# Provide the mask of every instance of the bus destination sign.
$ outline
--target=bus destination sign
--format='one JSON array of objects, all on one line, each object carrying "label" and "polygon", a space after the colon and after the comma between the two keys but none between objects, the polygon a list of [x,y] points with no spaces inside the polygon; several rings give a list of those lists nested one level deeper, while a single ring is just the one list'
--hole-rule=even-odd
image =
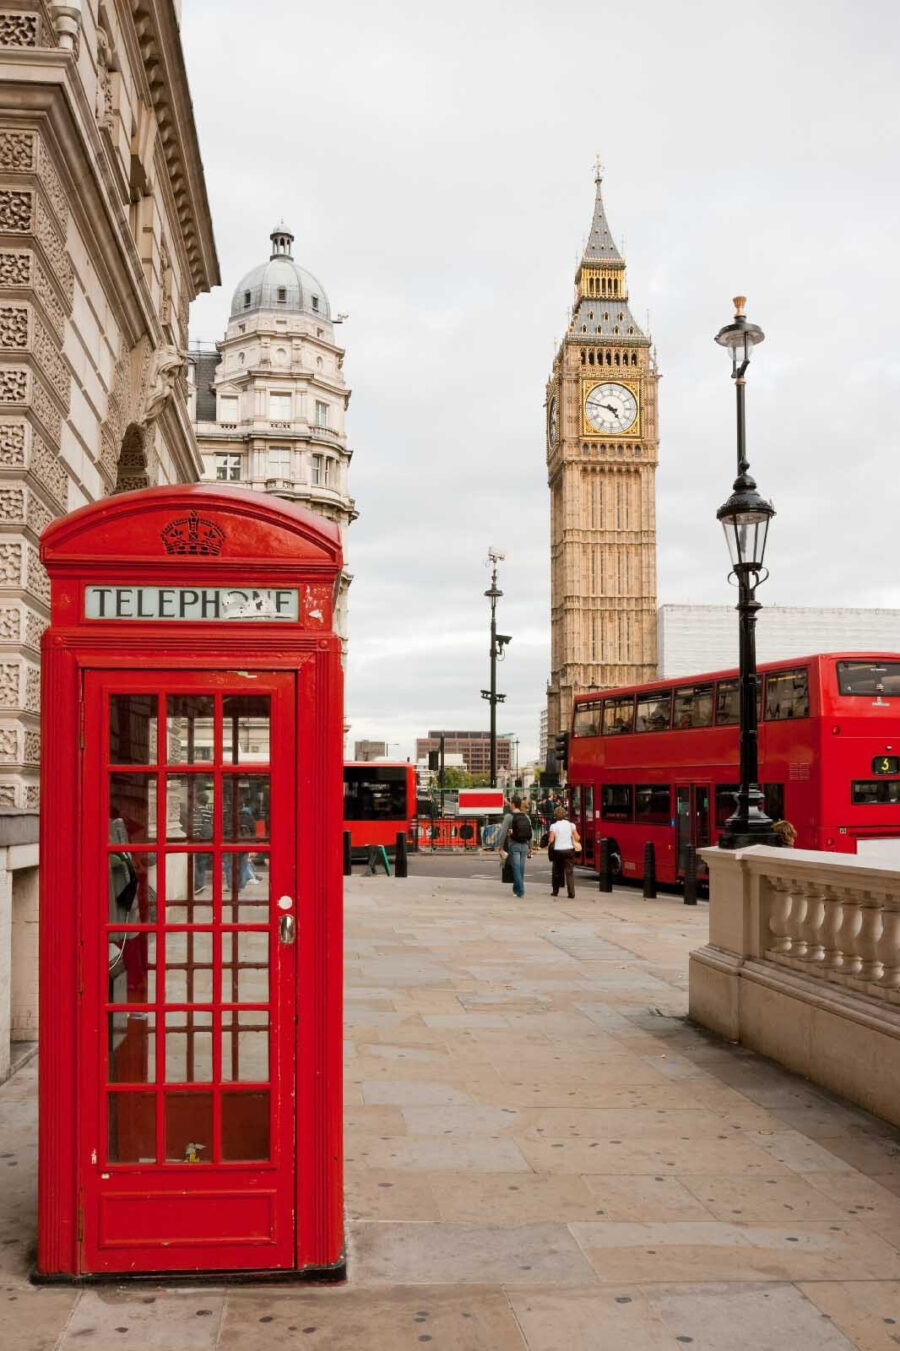
[{"label": "bus destination sign", "polygon": [[168,620],[192,622],[239,620],[296,622],[299,617],[299,596],[297,588],[141,586],[110,586],[88,585],[85,589],[85,618],[105,620]]}]

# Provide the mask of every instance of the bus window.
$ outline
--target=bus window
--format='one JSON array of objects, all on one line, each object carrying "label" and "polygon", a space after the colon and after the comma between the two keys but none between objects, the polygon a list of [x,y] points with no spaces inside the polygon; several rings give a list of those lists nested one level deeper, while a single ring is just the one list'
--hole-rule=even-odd
[{"label": "bus window", "polygon": [[635,731],[644,732],[666,730],[670,727],[672,694],[670,690],[666,690],[638,697],[636,710]]},{"label": "bus window", "polygon": [[895,805],[900,804],[900,780],[883,780],[852,781],[852,805],[881,805],[886,804]]},{"label": "bus window", "polygon": [[779,783],[768,783],[761,785],[764,796],[764,808],[766,813],[773,822],[784,818],[784,785]]},{"label": "bus window", "polygon": [[631,785],[606,784],[601,787],[601,815],[604,820],[621,821],[632,821],[632,790]]},{"label": "bus window", "polygon": [[841,695],[853,695],[885,697],[900,697],[900,662],[884,661],[841,661],[837,663],[837,668],[839,691]]},{"label": "bus window", "polygon": [[737,679],[729,679],[718,682],[716,693],[716,725],[736,725],[739,721],[739,683]]},{"label": "bus window", "polygon": [[671,821],[670,800],[670,785],[636,785],[635,790],[635,821],[647,824],[669,825]]},{"label": "bus window", "polygon": [[[739,721],[740,700],[739,681],[734,678],[719,681],[716,690],[716,726],[737,725]],[[761,717],[762,695],[762,679],[760,678],[757,685],[757,719]]]},{"label": "bus window", "polygon": [[634,706],[634,701],[632,696],[606,699],[603,704],[603,735],[612,735],[633,732]]},{"label": "bus window", "polygon": [[573,816],[579,816],[581,808],[581,785],[570,786],[570,811]]},{"label": "bus window", "polygon": [[344,821],[404,820],[409,814],[405,771],[373,765],[362,767],[344,766]]},{"label": "bus window", "polygon": [[598,735],[600,730],[600,715],[601,706],[598,700],[576,704],[573,722],[573,736],[577,737]]},{"label": "bus window", "polygon": [[715,789],[715,813],[716,827],[721,830],[725,828],[727,821],[733,814],[736,808],[736,796],[739,790],[739,785],[734,784],[728,785],[717,785]]},{"label": "bus window", "polygon": [[770,721],[804,717],[809,715],[808,677],[806,668],[799,668],[795,670],[769,673],[766,678],[765,718]]},{"label": "bus window", "polygon": [[711,726],[713,721],[713,686],[709,685],[688,687],[675,690],[674,698],[674,716],[673,727],[678,728],[695,728]]}]

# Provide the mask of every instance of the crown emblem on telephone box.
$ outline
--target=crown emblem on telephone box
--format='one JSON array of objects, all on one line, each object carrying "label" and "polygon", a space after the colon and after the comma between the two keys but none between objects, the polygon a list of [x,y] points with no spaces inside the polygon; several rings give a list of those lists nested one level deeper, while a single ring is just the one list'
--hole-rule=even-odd
[{"label": "crown emblem on telephone box", "polygon": [[195,511],[188,515],[169,522],[161,533],[161,539],[168,554],[217,556],[220,552],[225,539],[225,532],[212,521],[199,517]]}]

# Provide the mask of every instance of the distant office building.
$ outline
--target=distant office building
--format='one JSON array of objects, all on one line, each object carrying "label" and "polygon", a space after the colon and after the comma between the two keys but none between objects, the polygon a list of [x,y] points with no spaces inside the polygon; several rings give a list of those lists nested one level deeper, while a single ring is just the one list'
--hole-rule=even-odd
[{"label": "distant office building", "polygon": [[[759,613],[757,627],[757,658],[760,663],[790,659],[819,652],[852,651],[883,653],[900,653],[900,609],[814,608],[766,606]],[[679,677],[738,666],[738,618],[732,605],[663,605],[658,612],[659,678]]]},{"label": "distant office building", "polygon": [[354,743],[354,760],[358,762],[365,762],[374,760],[378,758],[387,756],[387,743],[371,740],[361,740]]},{"label": "distant office building", "polygon": [[[462,755],[467,772],[474,774],[486,774],[490,772],[490,734],[486,731],[444,731],[439,729],[429,731],[427,737],[416,739],[416,761],[427,760],[429,752],[440,750],[440,737],[444,737],[445,760],[451,754]],[[497,737],[497,769],[509,769],[513,764],[512,739]]]},{"label": "distant office building", "polygon": [[541,766],[546,763],[548,747],[548,710],[545,708],[540,711],[539,728],[539,755],[538,759]]}]

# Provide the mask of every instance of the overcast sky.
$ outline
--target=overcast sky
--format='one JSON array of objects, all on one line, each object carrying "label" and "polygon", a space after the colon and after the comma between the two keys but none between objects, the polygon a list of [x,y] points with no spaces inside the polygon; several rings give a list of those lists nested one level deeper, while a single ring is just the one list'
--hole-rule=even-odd
[{"label": "overcast sky", "polygon": [[625,246],[632,309],[641,323],[649,310],[660,366],[660,466],[657,484],[660,602],[728,602],[727,555],[714,512],[730,491],[734,453],[733,390],[728,359],[712,340],[739,292],[767,336],[750,369],[748,399],[751,467],[778,510],[770,535],[771,579],[759,596],[767,604],[900,606],[898,457],[900,382],[900,180],[898,160],[900,8],[891,0],[766,0],[735,7],[718,0],[644,0],[639,4],[463,0],[446,7],[415,0],[350,0],[328,5],[266,0],[184,0],[183,34],[224,284],[192,307],[193,338],[221,337],[231,293],[244,272],[267,257],[269,230],[282,215],[296,232],[295,257],[322,281],[335,311],[350,313],[338,336],[347,348],[352,489],[361,515],[350,531],[349,740],[375,736],[405,757],[429,727],[487,728],[488,639],[487,548],[504,548],[500,629],[514,636],[499,684],[508,696],[498,728],[518,735],[522,760],[535,754],[549,660],[549,534],[543,410],[545,381],[571,305],[574,271],[592,216],[594,156],[605,164],[604,196],[613,233]]}]

